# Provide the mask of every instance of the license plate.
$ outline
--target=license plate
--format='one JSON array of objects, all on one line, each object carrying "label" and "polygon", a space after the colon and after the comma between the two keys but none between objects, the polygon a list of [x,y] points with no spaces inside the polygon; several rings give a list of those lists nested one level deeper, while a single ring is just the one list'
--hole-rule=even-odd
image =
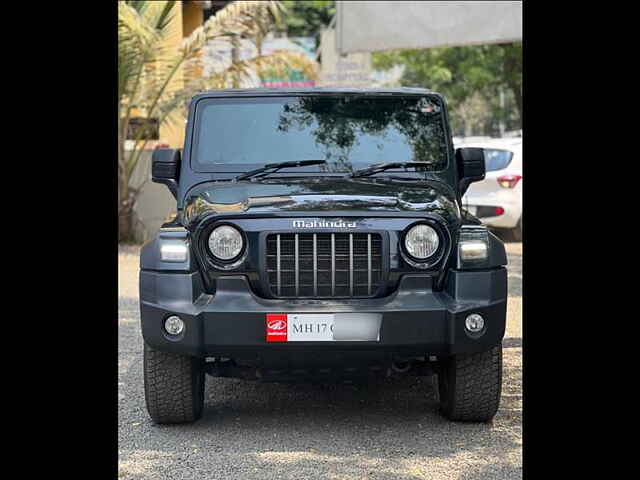
[{"label": "license plate", "polygon": [[335,313],[330,314],[266,314],[266,342],[274,342],[319,341],[378,341],[382,315],[366,313]]}]

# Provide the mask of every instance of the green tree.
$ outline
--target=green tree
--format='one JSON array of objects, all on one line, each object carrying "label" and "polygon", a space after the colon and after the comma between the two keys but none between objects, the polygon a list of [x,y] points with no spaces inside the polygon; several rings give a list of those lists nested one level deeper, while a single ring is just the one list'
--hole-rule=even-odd
[{"label": "green tree", "polygon": [[477,122],[478,103],[482,100],[488,108],[487,115],[493,119],[501,119],[505,114],[496,100],[499,96],[500,90],[506,90],[514,100],[518,120],[521,125],[522,111],[522,42],[504,44],[390,51],[373,53],[373,67],[380,69],[388,69],[396,65],[403,65],[405,70],[401,81],[402,85],[429,88],[445,95],[449,103],[453,119],[464,122],[472,118]]},{"label": "green tree", "polygon": [[286,32],[289,37],[304,37],[313,36],[316,40],[316,48],[319,48],[321,30],[328,26],[336,12],[335,1],[321,0],[308,0],[302,1],[286,0],[282,2],[285,8],[282,31]]}]

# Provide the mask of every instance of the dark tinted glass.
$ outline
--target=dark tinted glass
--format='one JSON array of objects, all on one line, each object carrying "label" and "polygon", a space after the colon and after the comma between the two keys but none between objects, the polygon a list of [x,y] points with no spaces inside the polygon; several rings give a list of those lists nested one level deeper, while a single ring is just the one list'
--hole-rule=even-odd
[{"label": "dark tinted glass", "polygon": [[484,148],[485,158],[485,168],[487,172],[501,170],[506,168],[509,164],[513,156],[513,153],[509,151],[503,150],[488,149]]},{"label": "dark tinted glass", "polygon": [[251,99],[212,99],[199,104],[195,148],[194,165],[199,169],[214,171],[217,165],[242,164],[237,171],[244,171],[248,165],[315,159],[326,159],[328,164],[319,168],[329,171],[349,171],[376,163],[402,161],[424,162],[426,170],[437,171],[447,167],[447,144],[443,126],[442,107],[437,97],[400,97],[348,96],[334,97],[316,96],[312,97],[286,97]]}]

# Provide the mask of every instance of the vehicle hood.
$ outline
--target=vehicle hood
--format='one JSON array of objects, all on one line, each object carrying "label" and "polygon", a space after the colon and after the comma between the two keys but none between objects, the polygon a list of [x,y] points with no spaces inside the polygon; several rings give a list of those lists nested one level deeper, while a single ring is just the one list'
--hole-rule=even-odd
[{"label": "vehicle hood", "polygon": [[278,212],[309,212],[310,216],[325,216],[329,214],[360,213],[364,216],[373,216],[380,212],[425,212],[437,214],[450,224],[459,223],[460,213],[453,190],[444,183],[436,181],[391,181],[380,178],[359,179],[329,177],[272,179],[257,182],[208,182],[197,185],[186,193],[181,223],[188,227],[211,215],[260,214]]}]

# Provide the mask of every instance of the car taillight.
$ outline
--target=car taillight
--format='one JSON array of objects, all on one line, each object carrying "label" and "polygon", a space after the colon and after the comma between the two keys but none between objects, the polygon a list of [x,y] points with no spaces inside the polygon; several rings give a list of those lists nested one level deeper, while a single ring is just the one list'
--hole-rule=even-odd
[{"label": "car taillight", "polygon": [[503,212],[505,211],[503,207],[498,207],[500,206],[496,207],[495,208],[495,216],[499,216],[505,213]]},{"label": "car taillight", "polygon": [[503,175],[505,176],[498,177],[497,182],[498,180],[499,185],[504,188],[515,188],[518,182],[522,177],[521,175]]}]

